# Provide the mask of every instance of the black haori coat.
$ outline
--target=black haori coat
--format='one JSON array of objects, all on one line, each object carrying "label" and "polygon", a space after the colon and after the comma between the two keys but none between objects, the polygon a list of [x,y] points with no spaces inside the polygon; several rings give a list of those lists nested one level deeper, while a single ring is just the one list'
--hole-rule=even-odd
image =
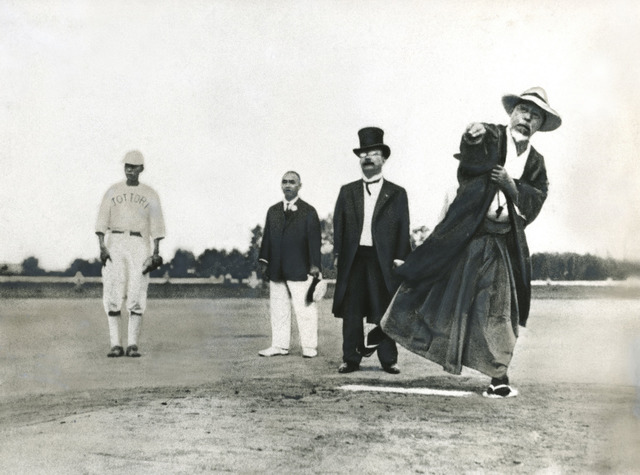
[{"label": "black haori coat", "polygon": [[[372,220],[372,232],[373,242],[385,283],[390,295],[394,293],[400,283],[399,277],[392,272],[393,260],[398,259],[404,260],[411,250],[410,239],[408,199],[405,189],[384,179],[375,207]],[[342,186],[336,204],[333,217],[334,231],[334,255],[338,256],[337,278],[333,304],[333,312],[336,317],[341,318],[340,309],[346,291],[350,273],[359,244],[363,228],[364,212],[364,188],[362,179]]]},{"label": "black haori coat", "polygon": [[[454,156],[460,161],[458,171],[459,187],[455,198],[444,217],[424,243],[413,251],[396,271],[403,282],[382,322],[383,329],[392,335],[403,328],[403,314],[412,312],[421,304],[434,282],[445,277],[461,252],[479,229],[498,187],[490,181],[490,172],[497,164],[504,165],[506,157],[506,127],[501,125],[484,124],[487,130],[481,143],[472,146],[461,140],[460,153]],[[516,212],[513,202],[508,198],[507,203],[512,229],[508,234],[507,245],[515,279],[520,326],[525,326],[529,315],[531,292],[531,263],[524,228],[537,217],[547,196],[548,181],[543,157],[532,146],[521,177],[514,180],[519,193],[518,208],[522,216]]]},{"label": "black haori coat", "polygon": [[321,231],[319,219],[315,208],[299,198],[295,203],[296,210],[285,214],[283,202],[279,202],[269,208],[260,250],[259,259],[267,261],[270,280],[275,281],[306,281],[311,265],[321,267]]}]

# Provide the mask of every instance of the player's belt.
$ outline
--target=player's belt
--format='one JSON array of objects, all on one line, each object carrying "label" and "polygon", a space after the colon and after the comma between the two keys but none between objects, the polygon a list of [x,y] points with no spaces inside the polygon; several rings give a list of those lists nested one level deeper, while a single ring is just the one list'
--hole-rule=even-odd
[{"label": "player's belt", "polygon": [[128,234],[131,236],[133,236],[142,237],[142,236],[141,232],[133,231],[128,231],[112,230],[111,233],[114,234]]}]

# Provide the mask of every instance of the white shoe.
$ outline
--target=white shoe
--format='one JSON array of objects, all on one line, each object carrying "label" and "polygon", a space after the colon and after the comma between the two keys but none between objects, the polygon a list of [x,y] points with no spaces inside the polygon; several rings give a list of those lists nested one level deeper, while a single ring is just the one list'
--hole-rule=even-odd
[{"label": "white shoe", "polygon": [[289,351],[281,348],[275,347],[272,346],[264,350],[259,351],[259,355],[264,357],[268,357],[282,355],[288,355]]},{"label": "white shoe", "polygon": [[317,350],[309,348],[306,348],[302,350],[302,356],[305,358],[313,358],[317,356],[318,354]]}]

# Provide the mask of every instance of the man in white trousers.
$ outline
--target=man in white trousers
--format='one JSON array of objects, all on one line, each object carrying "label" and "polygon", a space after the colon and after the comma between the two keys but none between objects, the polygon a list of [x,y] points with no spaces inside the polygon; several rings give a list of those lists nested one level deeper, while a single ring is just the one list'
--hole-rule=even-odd
[{"label": "man in white trousers", "polygon": [[[139,175],[144,169],[144,157],[139,151],[129,151],[123,159],[126,180],[115,184],[108,189],[103,198],[99,211],[96,226],[96,233],[99,239],[100,257],[103,264],[103,302],[108,318],[111,348],[107,356],[112,357],[128,356],[139,357],[138,340],[140,335],[143,315],[146,308],[147,292],[149,281],[149,270],[158,267],[162,262],[159,252],[159,243],[165,234],[165,226],[158,195],[152,188],[139,182]],[[126,354],[123,348],[120,334],[121,310],[125,297],[127,301],[126,307],[129,313],[127,345]],[[153,254],[151,254],[151,240],[153,244]]]},{"label": "man in white trousers", "polygon": [[315,209],[297,196],[302,185],[299,174],[294,171],[288,171],[284,175],[280,184],[285,198],[268,209],[259,258],[263,278],[270,280],[270,310],[272,334],[272,346],[259,352],[260,356],[268,357],[288,354],[290,346],[291,324],[291,307],[295,311],[303,357],[310,358],[317,356],[318,336],[318,317],[316,303],[308,301],[307,294],[314,278],[320,277],[321,255],[321,234],[319,218]]}]

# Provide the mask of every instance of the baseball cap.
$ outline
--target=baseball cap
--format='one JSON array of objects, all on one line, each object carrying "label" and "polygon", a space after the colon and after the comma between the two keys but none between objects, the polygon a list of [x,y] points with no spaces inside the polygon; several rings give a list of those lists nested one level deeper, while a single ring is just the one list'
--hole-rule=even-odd
[{"label": "baseball cap", "polygon": [[144,158],[141,152],[137,151],[138,150],[134,150],[126,153],[122,161],[123,163],[133,165],[144,165]]}]

